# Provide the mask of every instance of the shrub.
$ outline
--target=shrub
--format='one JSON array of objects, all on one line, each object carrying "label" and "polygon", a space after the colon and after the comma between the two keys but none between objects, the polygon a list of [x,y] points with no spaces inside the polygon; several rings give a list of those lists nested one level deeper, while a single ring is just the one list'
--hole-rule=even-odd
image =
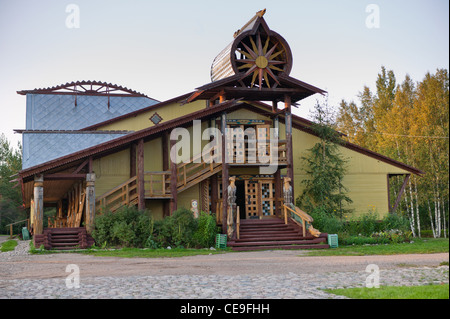
[{"label": "shrub", "polygon": [[201,212],[198,221],[198,226],[196,231],[193,235],[193,239],[195,246],[206,247],[210,247],[214,246],[215,242],[215,237],[219,232],[219,228],[217,227],[214,215],[211,215],[207,213]]},{"label": "shrub", "polygon": [[165,218],[161,221],[155,222],[155,234],[156,242],[159,242],[162,246],[189,247],[193,246],[192,237],[197,228],[197,222],[193,216],[193,213],[189,210],[185,208],[182,208],[175,211],[172,215]]},{"label": "shrub", "polygon": [[324,207],[320,206],[311,211],[310,215],[314,220],[313,224],[315,228],[323,232],[335,234],[341,233],[343,229],[344,224],[343,220],[333,215],[328,213]]},{"label": "shrub", "polygon": [[135,206],[123,207],[114,213],[108,212],[95,218],[95,227],[92,235],[97,244],[112,246],[139,247],[143,247],[151,233],[153,223],[150,217],[143,211],[139,211]]}]

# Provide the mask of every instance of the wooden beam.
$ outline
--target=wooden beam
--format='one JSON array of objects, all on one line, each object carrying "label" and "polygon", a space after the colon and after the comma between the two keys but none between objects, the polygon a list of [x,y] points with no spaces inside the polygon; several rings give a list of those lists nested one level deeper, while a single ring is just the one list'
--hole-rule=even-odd
[{"label": "wooden beam", "polygon": [[[170,154],[169,145],[170,147],[169,135],[168,131],[165,131],[162,136],[161,138],[162,142],[161,144],[162,150],[163,171],[169,171],[170,167]],[[171,206],[170,201],[165,200],[164,202],[163,200],[163,217],[171,216],[170,215],[170,210]],[[165,182],[166,176],[163,176],[163,181],[162,179],[163,184],[162,187],[164,195],[165,193],[166,186]]]},{"label": "wooden beam", "polygon": [[176,140],[174,140],[170,139],[170,169],[171,173],[170,178],[170,190],[172,198],[171,197],[170,208],[170,215],[172,215],[177,209],[177,193],[178,195],[177,186],[177,166],[176,159],[177,157],[175,143],[176,145]]},{"label": "wooden beam", "polygon": [[88,234],[91,234],[94,229],[95,209],[95,177],[96,179],[95,173],[91,173],[86,175],[86,187],[85,192],[86,196],[85,217],[85,222],[86,230]]},{"label": "wooden beam", "polygon": [[410,174],[406,174],[403,183],[399,192],[396,199],[395,203],[390,212],[392,213],[396,211],[401,200],[402,195],[408,182],[410,178]]},{"label": "wooden beam", "polygon": [[144,172],[144,141],[143,139],[139,139],[137,147],[137,165],[138,187],[138,209],[140,210],[144,210],[145,208],[145,193]]},{"label": "wooden beam", "polygon": [[294,180],[293,159],[293,153],[292,146],[293,148],[292,137],[292,125],[291,102],[291,98],[289,95],[285,95],[285,122],[286,142],[286,146],[287,168],[287,177],[291,178],[292,194],[294,199]]},{"label": "wooden beam", "polygon": [[130,147],[130,178],[136,176],[137,172],[136,161],[136,157],[137,147],[135,143],[132,143]]},{"label": "wooden beam", "polygon": [[43,175],[35,175],[34,180],[34,209],[33,209],[35,221],[34,226],[34,233],[35,235],[42,234],[43,232],[43,204],[44,192],[43,185],[44,179]]},{"label": "wooden beam", "polygon": [[52,174],[46,174],[45,176],[45,180],[85,180],[86,176],[86,174],[62,173],[56,173]]},{"label": "wooden beam", "polygon": [[87,159],[83,162],[82,163],[82,164],[78,166],[78,167],[75,171],[74,170],[72,174],[76,174],[80,172],[82,168],[83,169],[89,162],[89,158]]},{"label": "wooden beam", "polygon": [[226,128],[227,126],[226,121],[227,117],[225,112],[222,113],[221,122],[222,144],[222,206],[223,204],[222,211],[222,233],[227,235],[227,224],[228,202],[228,190],[227,190],[229,183],[229,166],[226,159],[227,155],[226,138]]}]

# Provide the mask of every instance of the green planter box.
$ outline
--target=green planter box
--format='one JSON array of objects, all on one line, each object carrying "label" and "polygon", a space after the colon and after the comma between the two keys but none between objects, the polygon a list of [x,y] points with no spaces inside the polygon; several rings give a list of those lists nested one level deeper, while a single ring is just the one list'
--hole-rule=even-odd
[{"label": "green planter box", "polygon": [[328,244],[330,247],[331,248],[338,248],[338,235],[336,234],[328,234]]},{"label": "green planter box", "polygon": [[216,237],[216,248],[218,248],[222,249],[226,248],[227,244],[227,235],[223,234],[217,234]]},{"label": "green planter box", "polygon": [[23,240],[30,240],[30,235],[28,230],[27,227],[23,227],[22,230],[22,234]]}]

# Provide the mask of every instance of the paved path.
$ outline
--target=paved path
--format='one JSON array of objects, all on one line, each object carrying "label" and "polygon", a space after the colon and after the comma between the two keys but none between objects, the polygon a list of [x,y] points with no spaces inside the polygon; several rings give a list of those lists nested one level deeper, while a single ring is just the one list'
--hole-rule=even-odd
[{"label": "paved path", "polygon": [[[376,256],[328,257],[301,257],[302,251],[272,251],[231,253],[216,255],[206,255],[175,258],[127,258],[97,257],[86,255],[65,253],[42,255],[27,255],[26,242],[20,242],[15,252],[0,254],[0,298],[185,298],[189,299],[202,298],[272,298],[276,299],[287,298],[343,298],[325,292],[321,289],[328,288],[353,287],[365,287],[367,277],[372,274],[365,271],[369,264],[378,265],[380,285],[415,285],[448,283],[448,266],[438,266],[441,262],[449,260],[449,254]],[[75,280],[68,276],[75,273],[65,267],[74,263],[79,271],[79,288],[74,287]]]}]

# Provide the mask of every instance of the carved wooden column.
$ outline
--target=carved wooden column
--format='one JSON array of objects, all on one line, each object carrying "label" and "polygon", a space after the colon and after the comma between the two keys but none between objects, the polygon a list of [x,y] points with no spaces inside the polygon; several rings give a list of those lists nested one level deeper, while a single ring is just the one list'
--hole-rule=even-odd
[{"label": "carved wooden column", "polygon": [[94,228],[95,210],[95,180],[96,178],[95,173],[90,173],[86,174],[86,195],[85,218],[85,224],[87,233],[91,234]]},{"label": "carved wooden column", "polygon": [[44,192],[43,185],[43,175],[35,175],[34,180],[34,206],[33,210],[35,219],[34,230],[34,235],[38,235],[43,233],[43,192]]},{"label": "carved wooden column", "polygon": [[[293,147],[292,138],[292,126],[291,103],[291,98],[289,95],[285,95],[285,122],[286,142],[286,146],[287,168],[287,177],[289,177],[291,182],[292,189],[294,189],[294,180],[293,159],[293,154],[292,145]],[[291,193],[294,194],[294,192]]]}]

